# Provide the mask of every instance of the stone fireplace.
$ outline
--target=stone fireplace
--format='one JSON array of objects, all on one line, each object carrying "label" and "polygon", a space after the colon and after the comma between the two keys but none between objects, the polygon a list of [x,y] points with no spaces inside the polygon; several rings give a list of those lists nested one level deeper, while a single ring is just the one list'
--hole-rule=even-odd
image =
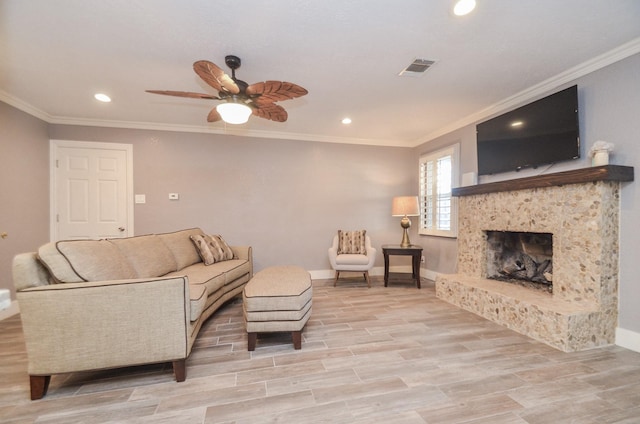
[{"label": "stone fireplace", "polygon": [[[459,196],[458,274],[440,275],[436,278],[436,294],[439,298],[564,351],[575,351],[614,343],[617,315],[619,201],[620,181],[633,181],[633,167],[606,166],[454,189],[454,195]],[[518,268],[525,261],[535,261],[536,279],[540,279],[540,274],[552,284],[552,290],[536,290],[523,284],[510,284],[491,278],[498,267],[496,257],[510,255],[519,257],[506,260],[509,268]],[[504,254],[489,247],[496,243],[495,234],[509,233],[506,244],[519,245],[514,253]],[[533,268],[523,267],[525,276],[533,277]],[[529,259],[520,259],[519,252],[527,250]],[[539,238],[540,243],[529,243]]]}]

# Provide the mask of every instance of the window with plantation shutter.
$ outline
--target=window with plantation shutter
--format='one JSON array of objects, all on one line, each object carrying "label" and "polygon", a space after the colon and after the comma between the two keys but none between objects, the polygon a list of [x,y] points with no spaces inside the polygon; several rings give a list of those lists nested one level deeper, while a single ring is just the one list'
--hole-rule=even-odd
[{"label": "window with plantation shutter", "polygon": [[449,237],[457,237],[457,200],[451,194],[453,187],[457,186],[458,177],[459,149],[459,143],[447,148],[434,152],[426,154],[420,157],[420,205],[421,211],[419,233],[425,235],[431,235]]}]

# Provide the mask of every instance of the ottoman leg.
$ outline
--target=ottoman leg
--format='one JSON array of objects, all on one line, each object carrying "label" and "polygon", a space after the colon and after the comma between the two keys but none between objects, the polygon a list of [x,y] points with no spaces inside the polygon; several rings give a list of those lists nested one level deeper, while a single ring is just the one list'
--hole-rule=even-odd
[{"label": "ottoman leg", "polygon": [[299,350],[301,349],[301,331],[293,331],[292,333],[292,337],[293,341],[294,349]]},{"label": "ottoman leg", "polygon": [[255,349],[257,337],[257,333],[253,332],[249,332],[248,335],[248,351],[254,351]]}]

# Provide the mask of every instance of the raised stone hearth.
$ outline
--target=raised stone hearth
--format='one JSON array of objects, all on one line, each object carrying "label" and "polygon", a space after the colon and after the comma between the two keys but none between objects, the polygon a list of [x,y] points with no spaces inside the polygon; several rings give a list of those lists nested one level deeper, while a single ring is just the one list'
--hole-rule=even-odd
[{"label": "raised stone hearth", "polygon": [[[617,323],[618,285],[618,245],[620,181],[633,181],[633,168],[607,166],[456,189],[454,195],[459,195],[458,274],[440,275],[436,278],[436,295],[442,299],[564,351],[576,351],[614,343]],[[549,233],[553,235],[553,292],[549,293],[487,278],[487,231],[499,231]]]}]

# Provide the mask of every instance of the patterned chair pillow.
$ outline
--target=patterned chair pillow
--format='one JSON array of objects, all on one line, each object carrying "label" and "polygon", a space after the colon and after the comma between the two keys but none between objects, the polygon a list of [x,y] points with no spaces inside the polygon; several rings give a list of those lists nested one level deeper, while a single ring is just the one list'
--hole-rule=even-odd
[{"label": "patterned chair pillow", "polygon": [[366,230],[350,231],[346,231],[338,230],[338,254],[362,254],[366,255],[365,239],[366,237]]}]

